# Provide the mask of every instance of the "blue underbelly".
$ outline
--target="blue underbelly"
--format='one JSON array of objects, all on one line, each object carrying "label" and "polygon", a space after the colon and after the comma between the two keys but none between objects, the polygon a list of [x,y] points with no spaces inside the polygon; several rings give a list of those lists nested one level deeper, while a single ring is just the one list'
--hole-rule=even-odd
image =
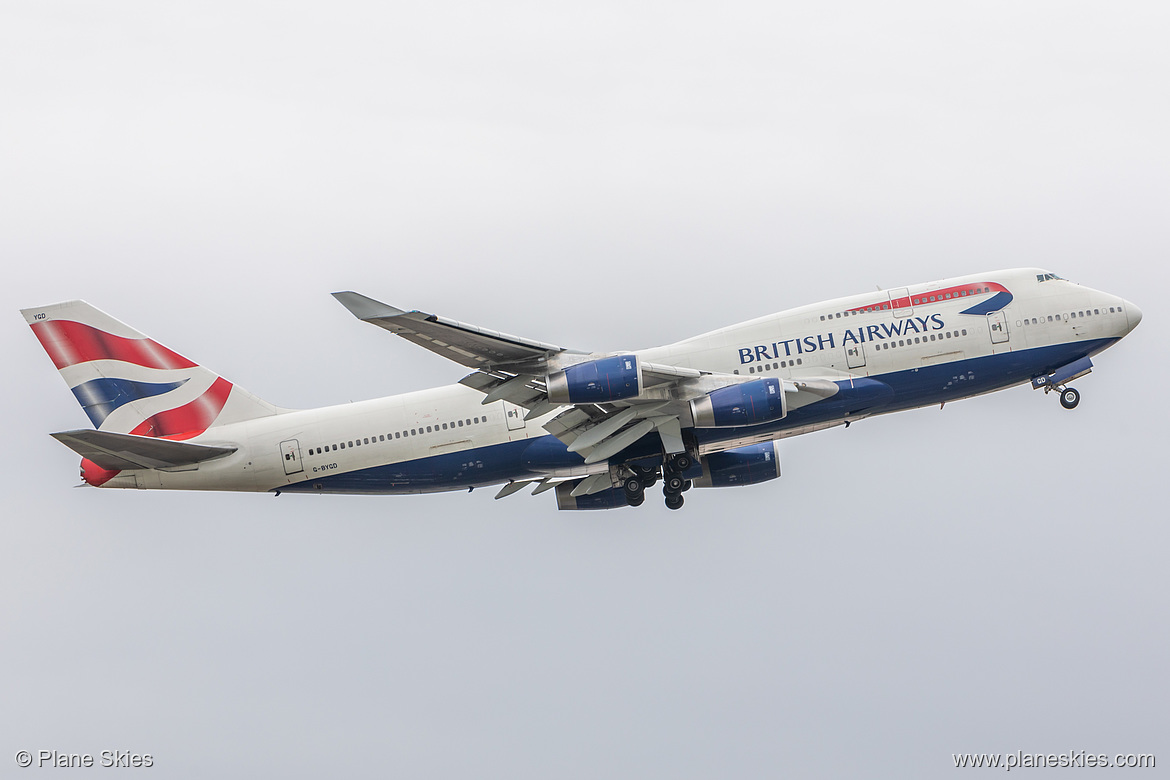
[{"label": "blue underbelly", "polygon": [[[1096,354],[1116,342],[1113,338],[1021,350],[837,382],[841,392],[829,398],[791,411],[784,419],[771,424],[729,429],[694,429],[699,444],[718,443],[766,433],[773,434],[813,424],[846,420],[856,416],[892,412],[955,400],[1023,383],[1081,358]],[[279,489],[283,492],[381,494],[400,494],[449,491],[536,477],[553,470],[583,465],[583,457],[567,451],[566,445],[550,435],[311,478]],[[625,460],[661,458],[661,447],[656,433],[650,433],[616,457]]]}]

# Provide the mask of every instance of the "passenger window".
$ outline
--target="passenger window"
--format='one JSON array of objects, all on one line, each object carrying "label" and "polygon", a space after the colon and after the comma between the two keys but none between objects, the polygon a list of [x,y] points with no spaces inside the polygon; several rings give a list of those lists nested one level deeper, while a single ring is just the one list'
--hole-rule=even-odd
[{"label": "passenger window", "polygon": [[429,426],[426,427],[426,432],[430,433],[431,431],[432,433],[432,426],[427,425]]},{"label": "passenger window", "polygon": [[802,364],[802,358],[798,358],[797,361],[798,364]]},{"label": "passenger window", "polygon": [[946,332],[945,335],[946,338],[951,338],[952,336],[953,335],[949,332]]},{"label": "passenger window", "polygon": [[967,331],[966,329],[962,329],[961,333],[964,337],[965,336],[967,335]]},{"label": "passenger window", "polygon": [[458,420],[457,422],[457,426],[459,427],[463,427],[464,424],[462,420]]}]

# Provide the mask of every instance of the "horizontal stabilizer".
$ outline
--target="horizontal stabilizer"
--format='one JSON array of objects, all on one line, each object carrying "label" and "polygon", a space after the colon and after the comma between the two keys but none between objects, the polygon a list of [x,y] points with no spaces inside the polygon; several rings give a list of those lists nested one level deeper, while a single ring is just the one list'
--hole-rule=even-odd
[{"label": "horizontal stabilizer", "polygon": [[225,456],[237,451],[235,447],[219,447],[134,435],[83,429],[50,434],[55,438],[102,469],[118,470],[150,468],[155,469],[178,468]]}]

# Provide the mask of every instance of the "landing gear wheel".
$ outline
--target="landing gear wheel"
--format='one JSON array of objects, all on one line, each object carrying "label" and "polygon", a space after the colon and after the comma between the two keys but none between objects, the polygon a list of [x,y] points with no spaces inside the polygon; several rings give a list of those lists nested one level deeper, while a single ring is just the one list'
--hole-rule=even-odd
[{"label": "landing gear wheel", "polygon": [[624,481],[623,486],[627,499],[631,500],[637,497],[644,497],[645,486],[639,477],[635,476],[631,476]]},{"label": "landing gear wheel", "polygon": [[1080,398],[1079,392],[1073,388],[1069,387],[1062,390],[1060,396],[1060,402],[1063,408],[1071,410],[1079,404]]},{"label": "landing gear wheel", "polygon": [[639,493],[636,497],[631,495],[627,494],[627,502],[629,506],[634,507],[639,506],[645,501],[645,497],[644,493]]},{"label": "landing gear wheel", "polygon": [[679,494],[684,490],[685,480],[676,474],[668,475],[664,480],[664,485],[663,490],[665,495],[675,495]]},{"label": "landing gear wheel", "polygon": [[685,480],[684,484],[682,488],[682,492],[685,492],[691,489],[692,485],[692,480]]},{"label": "landing gear wheel", "polygon": [[681,453],[671,457],[669,464],[670,470],[676,473],[680,474],[690,469],[693,464],[692,458],[687,453]]},{"label": "landing gear wheel", "polygon": [[684,499],[681,494],[672,494],[666,496],[665,501],[667,508],[674,510],[680,509],[683,505]]},{"label": "landing gear wheel", "polygon": [[656,484],[658,475],[657,469],[646,468],[638,466],[633,466],[633,471],[642,484],[644,490],[652,487]]}]

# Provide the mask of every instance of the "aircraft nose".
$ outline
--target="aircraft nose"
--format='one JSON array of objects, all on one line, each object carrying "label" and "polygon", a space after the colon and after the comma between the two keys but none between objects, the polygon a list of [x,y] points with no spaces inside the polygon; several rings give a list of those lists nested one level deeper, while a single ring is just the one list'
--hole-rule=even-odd
[{"label": "aircraft nose", "polygon": [[1143,316],[1141,310],[1136,305],[1126,300],[1124,303],[1128,326],[1128,330],[1133,331],[1141,321]]}]

